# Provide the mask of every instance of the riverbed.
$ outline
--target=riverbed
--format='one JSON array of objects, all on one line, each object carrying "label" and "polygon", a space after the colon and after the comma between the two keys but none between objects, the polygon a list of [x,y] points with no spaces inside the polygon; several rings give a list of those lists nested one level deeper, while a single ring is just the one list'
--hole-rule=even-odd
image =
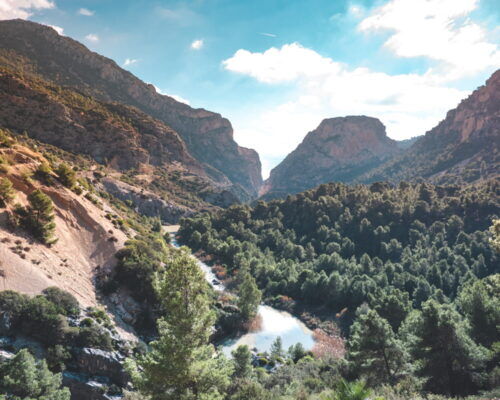
[{"label": "riverbed", "polygon": [[[261,320],[260,327],[255,331],[244,334],[238,337],[225,339],[221,343],[223,351],[226,355],[230,355],[231,351],[240,345],[248,345],[251,349],[255,349],[259,352],[265,352],[270,350],[272,344],[277,337],[281,337],[284,350],[300,342],[306,350],[311,350],[314,344],[313,332],[302,322],[297,318],[287,312],[278,310],[267,305],[260,305],[258,309],[258,316]],[[221,292],[225,290],[223,283],[217,279],[210,266],[196,258],[198,264],[204,273],[206,279],[212,286],[216,290]],[[175,238],[176,231],[169,229],[172,236],[171,244],[175,247],[181,247]]]}]

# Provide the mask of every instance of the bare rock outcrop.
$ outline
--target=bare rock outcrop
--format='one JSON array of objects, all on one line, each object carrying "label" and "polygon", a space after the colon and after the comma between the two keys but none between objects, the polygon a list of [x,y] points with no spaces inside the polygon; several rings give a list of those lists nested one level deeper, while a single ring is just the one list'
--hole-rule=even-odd
[{"label": "bare rock outcrop", "polygon": [[282,196],[299,192],[313,187],[319,184],[335,181],[351,182],[368,170],[377,166],[400,151],[397,142],[387,137],[384,125],[378,119],[364,116],[349,116],[323,120],[317,128],[307,134],[302,143],[275,168],[271,171],[270,178],[266,181],[261,194],[269,198]]}]

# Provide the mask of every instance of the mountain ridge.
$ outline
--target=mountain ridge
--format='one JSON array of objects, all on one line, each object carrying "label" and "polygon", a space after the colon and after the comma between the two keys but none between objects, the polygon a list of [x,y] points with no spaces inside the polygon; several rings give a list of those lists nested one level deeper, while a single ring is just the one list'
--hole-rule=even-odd
[{"label": "mountain ridge", "polygon": [[21,66],[25,73],[35,72],[43,77],[60,85],[74,87],[86,94],[106,102],[119,102],[137,107],[142,111],[164,122],[179,134],[186,144],[190,153],[203,164],[206,171],[213,179],[222,182],[227,179],[237,186],[241,186],[251,197],[255,197],[262,181],[260,160],[254,150],[239,147],[233,138],[233,131],[230,122],[219,114],[202,109],[195,109],[170,97],[157,93],[153,85],[145,83],[129,72],[121,68],[112,60],[89,50],[82,44],[70,38],[61,36],[52,28],[39,24],[22,20],[0,21],[0,46],[2,50],[0,57],[0,64],[12,66],[14,61],[17,68]]}]

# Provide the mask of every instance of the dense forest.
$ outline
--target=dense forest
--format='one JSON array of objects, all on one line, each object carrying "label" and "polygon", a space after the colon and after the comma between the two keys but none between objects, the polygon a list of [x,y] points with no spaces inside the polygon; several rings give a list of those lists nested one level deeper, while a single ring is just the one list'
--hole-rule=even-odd
[{"label": "dense forest", "polygon": [[219,276],[226,277],[229,286],[240,270],[250,271],[268,303],[293,311],[307,310],[338,325],[347,341],[347,365],[342,374],[351,380],[361,378],[372,386],[405,382],[418,391],[455,396],[461,396],[495,388],[499,383],[499,357],[500,281],[498,256],[491,241],[490,227],[499,213],[497,180],[474,186],[435,186],[425,183],[391,185],[383,183],[355,186],[333,183],[281,200],[259,202],[252,207],[240,205],[212,214],[202,214],[182,221],[179,236],[191,248],[213,256]]}]

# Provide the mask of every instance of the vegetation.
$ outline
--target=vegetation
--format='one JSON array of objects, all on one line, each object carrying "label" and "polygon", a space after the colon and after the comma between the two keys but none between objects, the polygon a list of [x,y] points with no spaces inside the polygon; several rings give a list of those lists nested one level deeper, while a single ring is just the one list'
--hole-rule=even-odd
[{"label": "vegetation", "polygon": [[17,208],[17,212],[20,216],[22,225],[27,229],[32,232],[33,235],[43,243],[48,244],[54,243],[56,239],[53,237],[56,226],[54,220],[54,206],[52,200],[45,194],[41,190],[37,189],[28,195],[28,200],[29,204],[27,208],[21,207]]},{"label": "vegetation", "polygon": [[230,363],[222,356],[214,357],[214,349],[208,342],[215,316],[211,309],[206,284],[201,270],[187,252],[181,251],[170,263],[156,285],[162,308],[166,310],[165,316],[158,320],[158,339],[150,343],[151,351],[137,361],[137,366],[130,364],[134,382],[142,393],[151,396],[152,400],[186,399],[222,399],[229,382]]},{"label": "vegetation", "polygon": [[61,388],[62,378],[60,374],[52,374],[49,370],[45,361],[36,361],[34,357],[25,349],[18,351],[15,357],[0,365],[0,399],[19,400],[29,400],[33,399],[48,400],[70,400],[70,391],[66,388]]},{"label": "vegetation", "polygon": [[0,181],[0,207],[4,207],[8,205],[14,198],[15,194],[12,183],[8,178],[1,178]]},{"label": "vegetation", "polygon": [[56,172],[58,178],[61,183],[68,188],[71,189],[76,185],[76,172],[67,164],[63,162],[61,163],[60,163],[55,172]]},{"label": "vegetation", "polygon": [[424,391],[452,396],[461,396],[492,388],[498,384],[498,326],[500,322],[498,296],[500,289],[499,261],[488,228],[499,213],[498,182],[490,181],[475,187],[435,186],[425,183],[391,185],[383,183],[354,186],[330,184],[281,200],[259,202],[253,207],[240,205],[212,214],[201,214],[182,221],[179,233],[184,243],[213,256],[228,277],[238,277],[242,270],[253,276],[266,301],[280,306],[285,298],[292,311],[307,310],[340,326],[347,341],[347,368],[339,374],[349,379],[363,378],[371,388],[384,384],[395,386],[408,384],[411,392]]}]

